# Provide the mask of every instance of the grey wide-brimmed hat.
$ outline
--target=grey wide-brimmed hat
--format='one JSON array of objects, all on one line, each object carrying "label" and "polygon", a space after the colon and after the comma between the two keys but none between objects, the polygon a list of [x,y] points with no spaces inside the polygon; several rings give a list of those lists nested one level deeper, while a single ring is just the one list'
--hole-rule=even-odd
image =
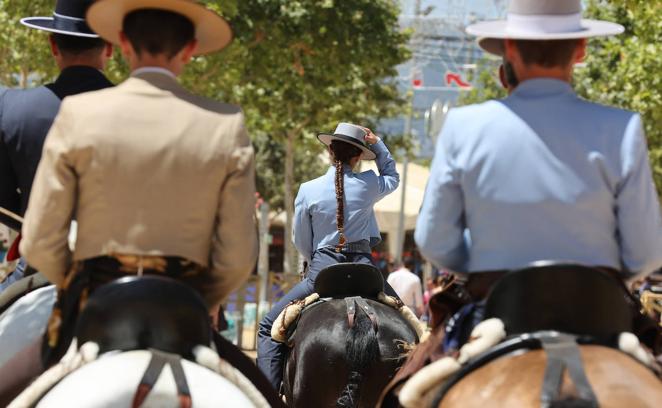
[{"label": "grey wide-brimmed hat", "polygon": [[327,146],[330,146],[331,142],[336,140],[351,144],[362,150],[361,159],[364,160],[374,160],[376,157],[375,153],[369,147],[365,140],[367,133],[363,127],[348,123],[339,123],[333,134],[327,133],[319,133],[317,136],[320,141]]},{"label": "grey wide-brimmed hat", "polygon": [[31,28],[54,33],[81,37],[98,38],[99,36],[90,29],[85,20],[85,13],[94,0],[58,0],[53,15],[48,17],[27,17],[20,20],[21,24]]},{"label": "grey wide-brimmed hat", "polygon": [[606,21],[581,19],[581,0],[511,0],[506,20],[480,22],[466,27],[466,33],[479,37],[478,45],[489,53],[502,56],[504,51],[503,44],[503,39],[532,40],[552,40],[575,39],[621,34],[625,30],[622,25]]}]

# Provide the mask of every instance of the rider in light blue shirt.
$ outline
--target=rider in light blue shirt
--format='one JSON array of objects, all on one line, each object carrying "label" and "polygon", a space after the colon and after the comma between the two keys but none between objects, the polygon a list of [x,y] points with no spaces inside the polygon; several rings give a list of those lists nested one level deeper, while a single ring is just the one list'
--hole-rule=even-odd
[{"label": "rider in light blue shirt", "polygon": [[[394,160],[384,143],[368,129],[345,123],[340,123],[333,134],[319,134],[318,139],[327,145],[335,164],[321,177],[302,184],[295,201],[295,207],[293,239],[296,247],[308,263],[308,269],[304,280],[298,284],[278,302],[259,324],[257,365],[278,391],[282,378],[283,364],[287,349],[286,345],[276,342],[271,337],[271,329],[275,320],[287,304],[294,300],[301,299],[313,293],[315,280],[320,271],[328,266],[342,262],[372,263],[371,248],[381,240],[373,208],[374,204],[397,188],[399,179]],[[379,175],[375,174],[372,170],[354,174],[353,169],[361,159],[366,160],[376,159]],[[397,297],[394,290],[385,281],[385,293]]]}]

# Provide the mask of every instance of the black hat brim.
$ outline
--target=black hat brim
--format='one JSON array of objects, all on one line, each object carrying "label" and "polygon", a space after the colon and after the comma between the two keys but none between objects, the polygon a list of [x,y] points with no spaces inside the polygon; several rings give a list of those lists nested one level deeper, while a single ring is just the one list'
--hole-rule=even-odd
[{"label": "black hat brim", "polygon": [[98,38],[100,37],[88,28],[84,21],[76,21],[72,20],[63,24],[60,20],[56,26],[55,20],[51,17],[28,17],[20,20],[21,24],[27,27],[43,31],[73,36],[92,38]]}]

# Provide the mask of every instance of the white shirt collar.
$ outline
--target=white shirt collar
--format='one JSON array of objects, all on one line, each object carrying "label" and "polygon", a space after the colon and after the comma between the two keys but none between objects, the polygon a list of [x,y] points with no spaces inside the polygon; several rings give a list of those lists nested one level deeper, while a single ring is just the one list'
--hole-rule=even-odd
[{"label": "white shirt collar", "polygon": [[150,66],[146,66],[148,67],[142,67],[137,69],[133,71],[131,75],[135,75],[143,73],[159,73],[164,74],[173,78],[176,78],[176,75],[170,71],[164,68],[160,67]]}]

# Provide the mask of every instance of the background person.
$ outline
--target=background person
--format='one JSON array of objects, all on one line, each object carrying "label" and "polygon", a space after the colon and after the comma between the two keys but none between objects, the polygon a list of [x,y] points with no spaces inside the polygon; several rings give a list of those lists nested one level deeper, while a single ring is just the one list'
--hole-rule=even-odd
[{"label": "background person", "polygon": [[406,257],[398,269],[389,274],[387,281],[395,291],[406,306],[407,306],[419,317],[423,314],[424,308],[424,304],[422,294],[422,287],[420,278],[412,272],[416,266],[416,260],[412,257]]},{"label": "background person", "polygon": [[[397,188],[399,179],[394,160],[384,143],[368,129],[347,123],[340,123],[333,134],[323,133],[317,136],[328,148],[334,164],[325,175],[302,184],[295,200],[294,231],[294,242],[298,250],[308,263],[308,271],[304,279],[282,298],[260,322],[258,336],[257,365],[270,380],[274,389],[278,390],[282,380],[284,359],[287,352],[287,346],[271,339],[271,329],[275,320],[287,304],[294,300],[301,299],[313,293],[315,280],[319,272],[328,266],[342,262],[352,262],[372,264],[371,250],[381,239],[373,208],[374,204]],[[372,171],[354,173],[354,169],[361,159],[368,160],[376,159],[379,176]],[[391,296],[398,296],[386,282],[384,291]]]}]

